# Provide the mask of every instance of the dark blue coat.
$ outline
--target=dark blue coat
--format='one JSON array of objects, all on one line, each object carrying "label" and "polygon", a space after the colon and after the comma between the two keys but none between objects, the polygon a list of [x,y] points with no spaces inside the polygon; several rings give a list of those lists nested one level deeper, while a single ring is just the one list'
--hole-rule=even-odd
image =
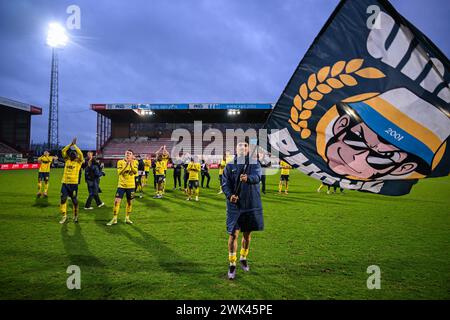
[{"label": "dark blue coat", "polygon": [[84,166],[85,172],[85,181],[97,181],[104,175],[99,165],[97,164],[92,163],[90,167],[88,164],[88,161],[86,161]]},{"label": "dark blue coat", "polygon": [[253,164],[249,164],[247,172],[248,179],[246,183],[241,183],[239,195],[239,200],[237,204],[231,203],[229,199],[234,193],[245,165],[243,161],[237,161],[236,156],[233,161],[229,162],[226,166],[222,178],[222,188],[227,200],[227,232],[232,234],[234,230],[239,229],[243,232],[263,230],[264,226],[263,219],[263,212],[260,193],[261,168],[259,163]]},{"label": "dark blue coat", "polygon": [[89,194],[91,195],[95,195],[99,193],[99,187],[100,179],[104,174],[101,169],[99,165],[96,163],[92,163],[89,167],[87,159],[83,165],[85,172],[85,180],[87,184]]}]

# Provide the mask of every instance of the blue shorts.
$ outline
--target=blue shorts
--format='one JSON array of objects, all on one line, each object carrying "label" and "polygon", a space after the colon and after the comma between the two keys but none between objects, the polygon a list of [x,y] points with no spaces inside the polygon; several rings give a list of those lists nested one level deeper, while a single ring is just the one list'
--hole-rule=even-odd
[{"label": "blue shorts", "polygon": [[165,176],[163,175],[156,175],[155,178],[157,183],[163,183],[165,180]]},{"label": "blue shorts", "polygon": [[289,175],[281,175],[280,177],[280,181],[284,181],[288,182],[289,180]]},{"label": "blue shorts", "polygon": [[122,199],[125,193],[126,195],[127,200],[131,200],[134,198],[134,194],[135,190],[134,188],[119,188],[121,187],[117,188],[117,189],[115,197],[118,198]]},{"label": "blue shorts", "polygon": [[240,230],[241,232],[245,232],[260,231],[264,230],[264,221],[262,211],[256,211],[254,212],[246,212],[242,213],[234,212],[227,212],[227,219],[226,223],[227,227],[227,234],[233,234],[235,230]]},{"label": "blue shorts", "polygon": [[38,175],[38,181],[48,181],[49,179],[49,172],[39,172]]},{"label": "blue shorts", "polygon": [[61,198],[63,199],[67,199],[67,197],[70,197],[72,200],[77,199],[78,185],[79,184],[64,184],[63,182],[61,189]]}]

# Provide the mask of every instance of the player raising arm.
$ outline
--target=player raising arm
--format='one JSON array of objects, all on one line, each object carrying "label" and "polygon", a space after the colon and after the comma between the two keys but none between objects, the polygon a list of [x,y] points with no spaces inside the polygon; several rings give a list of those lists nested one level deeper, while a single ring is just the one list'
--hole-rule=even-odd
[{"label": "player raising arm", "polygon": [[166,193],[165,192],[166,178],[168,163],[170,157],[169,153],[166,148],[166,145],[163,145],[156,153],[156,157],[161,156],[162,162],[164,166],[164,178],[162,186],[162,194]]},{"label": "player raising arm", "polygon": [[74,138],[71,143],[62,149],[62,156],[65,161],[64,171],[62,181],[61,194],[60,211],[62,215],[61,224],[64,224],[67,220],[67,198],[70,197],[72,201],[73,207],[73,219],[76,224],[78,221],[78,209],[79,209],[77,196],[79,179],[79,173],[84,159],[83,155],[81,151],[76,145],[77,138]]},{"label": "player raising arm", "polygon": [[165,176],[164,174],[165,168],[164,162],[162,158],[161,154],[157,156],[156,164],[155,165],[155,169],[156,193],[154,197],[159,199],[162,198],[164,184]]}]

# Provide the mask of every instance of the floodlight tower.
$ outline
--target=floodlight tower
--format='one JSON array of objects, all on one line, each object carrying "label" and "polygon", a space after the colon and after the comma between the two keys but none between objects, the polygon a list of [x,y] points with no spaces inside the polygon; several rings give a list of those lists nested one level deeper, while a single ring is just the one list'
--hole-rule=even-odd
[{"label": "floodlight tower", "polygon": [[48,149],[58,148],[59,144],[58,115],[58,108],[59,104],[58,99],[58,51],[56,50],[63,48],[67,44],[68,38],[64,27],[57,23],[50,23],[49,26],[47,38],[47,45],[52,48],[52,58],[51,77],[50,88],[49,111],[48,138]]}]

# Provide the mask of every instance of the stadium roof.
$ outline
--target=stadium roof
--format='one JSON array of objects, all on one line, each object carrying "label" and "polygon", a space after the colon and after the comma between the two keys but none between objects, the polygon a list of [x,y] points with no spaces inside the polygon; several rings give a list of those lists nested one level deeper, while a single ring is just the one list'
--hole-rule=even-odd
[{"label": "stadium roof", "polygon": [[21,102],[20,102],[3,97],[0,97],[0,106],[3,106],[31,113],[33,115],[38,115],[42,114],[42,108]]},{"label": "stadium roof", "polygon": [[[196,103],[174,104],[91,104],[91,109],[115,121],[122,122],[161,122],[184,123],[199,120],[213,122],[233,122],[237,121],[242,122],[253,122],[257,123],[264,122],[274,105],[270,103]],[[228,116],[231,110],[240,112],[234,116]],[[149,111],[152,111],[150,116]]]},{"label": "stadium roof", "polygon": [[103,110],[213,110],[248,110],[259,109],[269,110],[273,108],[275,104],[267,103],[194,103],[172,104],[137,104],[123,103],[121,104],[91,104],[91,108],[96,111]]}]

